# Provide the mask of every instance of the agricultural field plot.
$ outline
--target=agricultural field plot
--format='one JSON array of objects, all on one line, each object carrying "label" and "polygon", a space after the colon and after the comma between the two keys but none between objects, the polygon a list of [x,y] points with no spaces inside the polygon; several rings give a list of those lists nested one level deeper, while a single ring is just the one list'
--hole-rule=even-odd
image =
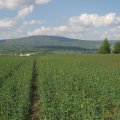
[{"label": "agricultural field plot", "polygon": [[40,116],[42,117],[42,120],[120,120],[120,86],[119,88],[120,82],[120,56],[114,55],[80,55],[82,56],[77,56],[49,57],[51,56],[39,58],[38,62],[40,74],[39,78],[40,92],[41,112]]},{"label": "agricultural field plot", "polygon": [[1,71],[0,78],[0,120],[61,120],[120,120],[120,86],[119,88],[120,82],[120,55],[76,55],[72,56],[47,56],[25,57],[0,57],[0,73]]},{"label": "agricultural field plot", "polygon": [[33,62],[31,59],[15,57],[3,57],[5,58],[0,58],[0,69],[2,74],[0,76],[0,120],[23,120],[28,119],[29,110],[30,102],[30,94],[31,80],[32,68]]}]

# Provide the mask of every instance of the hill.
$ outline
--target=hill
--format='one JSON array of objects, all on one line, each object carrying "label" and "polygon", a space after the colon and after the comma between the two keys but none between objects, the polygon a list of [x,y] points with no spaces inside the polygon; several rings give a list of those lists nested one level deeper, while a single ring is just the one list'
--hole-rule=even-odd
[{"label": "hill", "polygon": [[[101,45],[102,41],[83,40],[73,39],[64,37],[52,36],[29,36],[31,37],[27,37],[14,39],[1,40],[0,43],[0,52],[3,53],[14,53],[35,52],[50,53],[54,53],[58,54],[60,52],[65,53],[69,52],[70,53],[91,53],[96,52],[96,51],[99,47]],[[110,41],[112,45],[113,45],[115,41]]]}]

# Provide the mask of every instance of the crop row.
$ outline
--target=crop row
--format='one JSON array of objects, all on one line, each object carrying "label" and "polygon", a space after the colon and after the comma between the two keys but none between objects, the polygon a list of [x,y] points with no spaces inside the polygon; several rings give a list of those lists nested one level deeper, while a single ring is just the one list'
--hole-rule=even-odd
[{"label": "crop row", "polygon": [[4,57],[0,58],[0,72],[1,70],[0,79],[0,120],[26,120],[31,119],[36,117],[42,120],[120,120],[120,93],[119,95],[120,89],[119,85],[120,83],[120,56],[114,55],[83,55],[79,56],[43,56],[37,57],[37,62],[35,62],[33,67],[33,61],[34,57]]},{"label": "crop row", "polygon": [[119,85],[120,83],[120,66],[119,60],[120,62],[120,56],[73,56],[55,57],[57,56],[49,57],[47,56],[39,58],[40,77],[39,75],[40,93],[41,112],[40,115],[42,120],[120,120],[120,93],[119,95],[120,89]]},{"label": "crop row", "polygon": [[[32,69],[33,61],[31,59],[27,59],[17,60],[17,58],[15,62],[14,60],[14,64],[17,65],[18,61],[19,61],[20,64],[18,69],[14,69],[13,73],[5,79],[8,82],[4,82],[0,89],[0,120],[21,120],[28,119],[29,114],[30,96],[31,81]],[[24,64],[20,62],[23,61],[24,61]],[[7,73],[9,73],[9,68],[8,71]],[[9,59],[12,60],[12,58]]]}]

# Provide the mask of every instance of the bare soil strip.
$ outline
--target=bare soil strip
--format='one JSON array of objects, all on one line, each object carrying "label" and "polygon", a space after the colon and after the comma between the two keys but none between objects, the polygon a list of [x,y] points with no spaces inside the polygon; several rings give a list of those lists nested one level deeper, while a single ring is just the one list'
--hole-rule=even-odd
[{"label": "bare soil strip", "polygon": [[30,115],[30,120],[40,120],[39,114],[40,112],[40,107],[39,102],[40,104],[39,99],[39,94],[38,79],[38,72],[37,63],[35,59],[33,67],[32,81],[31,96],[31,100]]}]

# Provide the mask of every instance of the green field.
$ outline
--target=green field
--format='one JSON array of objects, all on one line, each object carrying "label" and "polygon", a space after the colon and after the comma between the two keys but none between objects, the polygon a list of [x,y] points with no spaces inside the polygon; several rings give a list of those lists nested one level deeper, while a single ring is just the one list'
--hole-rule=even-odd
[{"label": "green field", "polygon": [[120,55],[86,55],[52,56],[48,55],[50,56],[18,57],[1,56],[0,59],[0,120],[61,120],[120,120],[120,59]]}]

